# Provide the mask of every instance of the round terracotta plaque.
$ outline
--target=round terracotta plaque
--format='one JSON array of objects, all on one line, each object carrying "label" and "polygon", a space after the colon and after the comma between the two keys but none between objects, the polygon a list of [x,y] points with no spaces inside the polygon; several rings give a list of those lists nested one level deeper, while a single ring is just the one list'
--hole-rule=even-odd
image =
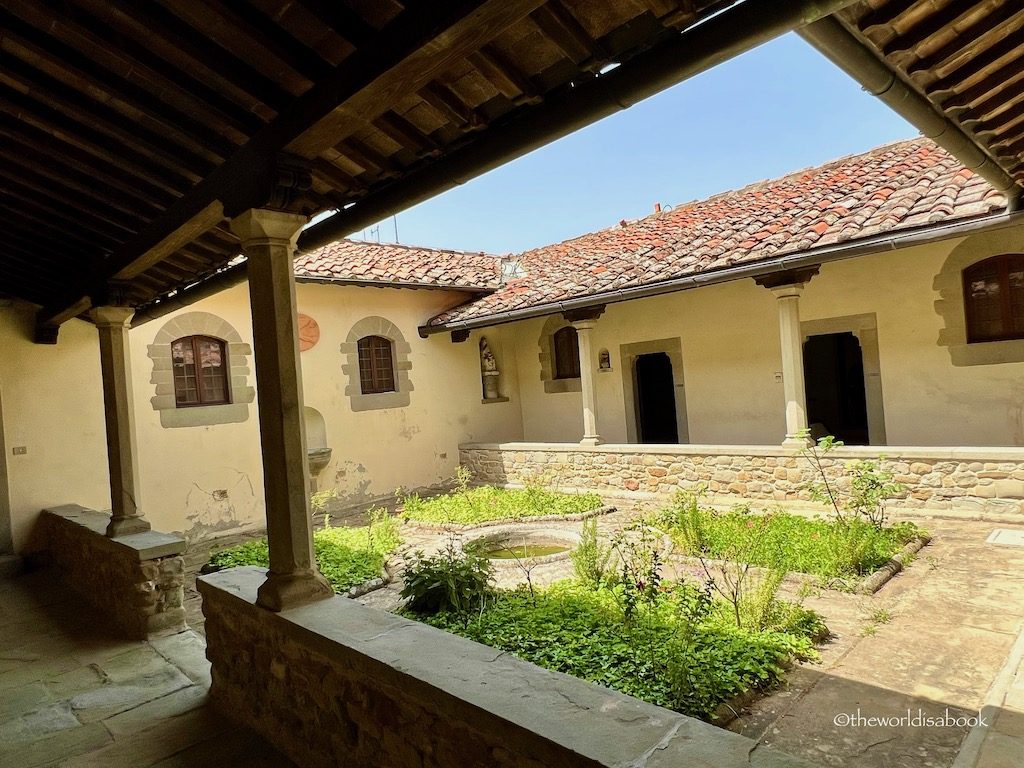
[{"label": "round terracotta plaque", "polygon": [[312,348],[319,341],[320,335],[320,330],[318,324],[312,317],[300,313],[297,318],[298,324],[299,350],[303,352]]}]

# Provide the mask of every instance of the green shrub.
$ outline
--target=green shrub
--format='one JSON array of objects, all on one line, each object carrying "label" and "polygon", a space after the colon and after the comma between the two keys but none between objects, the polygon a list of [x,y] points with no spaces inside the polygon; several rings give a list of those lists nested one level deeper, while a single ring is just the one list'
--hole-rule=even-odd
[{"label": "green shrub", "polygon": [[451,538],[445,548],[433,556],[425,556],[422,551],[415,552],[408,560],[403,579],[404,585],[400,595],[408,600],[405,608],[412,613],[429,615],[444,611],[451,612],[465,621],[470,613],[482,609],[490,592],[492,569],[490,561],[483,555],[471,550],[461,550]]},{"label": "green shrub", "polygon": [[404,519],[439,524],[472,524],[503,520],[515,520],[548,515],[573,515],[597,509],[603,504],[598,494],[566,494],[536,487],[524,489],[503,489],[490,486],[463,487],[451,493],[424,499],[416,495],[410,495],[402,498]]},{"label": "green shrub", "polygon": [[525,588],[497,593],[482,610],[468,618],[447,611],[420,618],[428,623],[513,654],[546,668],[563,672],[693,716],[708,718],[718,705],[751,688],[767,688],[780,680],[789,661],[816,656],[807,636],[772,631],[760,632],[738,629],[719,620],[714,612],[708,612],[707,591],[690,584],[663,585],[647,606],[646,620],[627,623],[618,594],[622,587],[593,589],[569,580],[538,591],[533,599]]},{"label": "green shrub", "polygon": [[[401,542],[397,521],[382,510],[370,510],[369,525],[362,527],[333,527],[329,525],[313,534],[315,556],[318,567],[336,592],[342,592],[380,576],[387,555],[396,549]],[[269,567],[269,554],[267,540],[263,538],[240,544],[213,554],[209,563],[221,568],[228,568],[247,565]]]},{"label": "green shrub", "polygon": [[[725,559],[740,559],[753,565],[812,574],[833,579],[853,578],[871,573],[886,562],[909,541],[919,534],[917,527],[908,522],[879,528],[866,519],[852,518],[840,520],[811,519],[775,510],[763,515],[753,515],[743,506],[724,512],[698,507],[695,511],[688,508],[689,531],[668,525],[667,530],[682,552],[689,555]],[[667,513],[662,513],[657,520],[661,526],[675,518],[678,503]],[[701,532],[698,544],[690,533],[696,526]]]},{"label": "green shrub", "polygon": [[577,580],[584,585],[596,588],[610,581],[614,581],[614,575],[611,570],[613,551],[610,545],[602,544],[598,535],[597,522],[594,518],[583,522],[580,541],[570,554],[574,574]]}]

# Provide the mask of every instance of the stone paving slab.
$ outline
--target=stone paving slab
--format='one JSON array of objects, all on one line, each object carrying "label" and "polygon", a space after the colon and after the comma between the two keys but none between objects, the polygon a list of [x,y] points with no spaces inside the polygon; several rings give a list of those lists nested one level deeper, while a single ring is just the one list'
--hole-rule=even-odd
[{"label": "stone paving slab", "polygon": [[[208,743],[207,753],[218,757],[220,766],[264,765],[287,768],[292,765],[257,735],[230,722],[208,705],[210,673],[202,638],[188,631],[146,642],[120,640],[104,622],[100,622],[46,572],[28,574],[0,583],[0,620],[4,627],[5,648],[0,648],[0,768],[64,767],[69,768],[144,768],[155,765],[200,765],[184,755],[195,754],[197,762],[202,756],[202,744]],[[12,639],[7,627],[17,628],[17,636]]]}]

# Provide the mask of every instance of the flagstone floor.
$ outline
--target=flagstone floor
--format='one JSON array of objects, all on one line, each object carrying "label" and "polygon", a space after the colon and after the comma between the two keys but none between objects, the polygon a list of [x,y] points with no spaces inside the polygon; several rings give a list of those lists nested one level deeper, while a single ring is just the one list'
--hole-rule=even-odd
[{"label": "flagstone floor", "polygon": [[203,639],[191,630],[145,642],[121,641],[99,616],[44,571],[0,581],[0,768],[64,767],[69,768],[186,768],[245,766],[252,768],[286,768],[293,765],[258,736],[220,716],[207,703],[210,675]]}]

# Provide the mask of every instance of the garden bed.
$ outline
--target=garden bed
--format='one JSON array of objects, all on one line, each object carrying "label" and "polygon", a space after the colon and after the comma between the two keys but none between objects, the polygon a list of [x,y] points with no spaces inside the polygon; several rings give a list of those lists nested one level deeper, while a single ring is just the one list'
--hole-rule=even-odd
[{"label": "garden bed", "polygon": [[411,495],[402,498],[402,518],[411,524],[427,530],[470,530],[499,522],[531,522],[578,521],[615,511],[614,507],[604,505],[599,495],[594,493],[580,494],[569,494],[542,488],[507,489],[490,486],[462,486],[449,493],[428,498]]},{"label": "garden bed", "polygon": [[876,525],[866,520],[810,518],[777,510],[755,515],[743,506],[724,512],[700,506],[695,496],[681,493],[672,505],[656,515],[649,523],[668,534],[674,544],[676,557],[691,564],[721,566],[732,561],[813,579],[824,587],[863,593],[875,592],[903,567],[930,540],[927,534],[912,523],[903,522],[890,525]]},{"label": "garden bed", "polygon": [[774,626],[760,629],[738,627],[731,621],[731,609],[690,584],[667,584],[629,608],[628,589],[586,586],[572,579],[541,589],[520,588],[495,594],[478,612],[443,611],[426,615],[410,613],[413,618],[512,654],[543,667],[566,673],[695,717],[722,724],[732,719],[739,704],[780,684],[789,666],[796,661],[817,659],[814,641],[827,633],[819,617],[805,609],[779,602]]},{"label": "garden bed", "polygon": [[[331,527],[329,523],[313,534],[315,556],[318,568],[337,593],[356,597],[385,586],[391,579],[386,567],[388,556],[401,545],[397,521],[382,511],[371,511],[369,525],[358,527]],[[267,538],[260,538],[215,552],[201,572],[207,573],[227,568],[252,565],[269,568],[269,556]]]}]

